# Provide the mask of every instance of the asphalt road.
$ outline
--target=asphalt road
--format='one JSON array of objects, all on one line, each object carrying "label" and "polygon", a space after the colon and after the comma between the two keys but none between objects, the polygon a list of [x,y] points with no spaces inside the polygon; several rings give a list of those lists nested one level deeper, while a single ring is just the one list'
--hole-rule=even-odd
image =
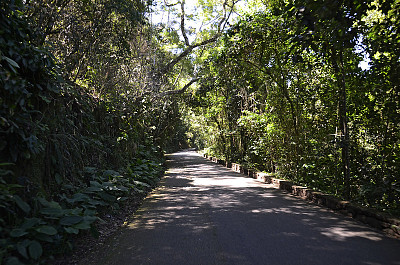
[{"label": "asphalt road", "polygon": [[225,264],[229,265],[266,264],[288,265],[301,264],[313,265],[364,264],[400,264],[400,240],[391,239],[377,231],[342,215],[312,204],[273,188],[271,185],[261,183],[206,160],[195,152],[187,151],[169,155],[169,169],[159,188],[148,197],[129,225],[121,230],[105,244],[104,248],[94,256],[90,257],[90,264],[155,264],[159,265],[176,264],[188,265],[193,264]]}]

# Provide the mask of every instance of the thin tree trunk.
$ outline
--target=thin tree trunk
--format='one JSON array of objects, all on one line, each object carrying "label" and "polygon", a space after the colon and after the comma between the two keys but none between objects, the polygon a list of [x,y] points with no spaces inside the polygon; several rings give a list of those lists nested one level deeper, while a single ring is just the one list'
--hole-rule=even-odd
[{"label": "thin tree trunk", "polygon": [[344,189],[344,195],[346,199],[350,199],[350,161],[349,150],[350,146],[348,126],[347,113],[347,96],[346,89],[345,72],[343,58],[343,51],[341,51],[339,56],[340,64],[340,76],[339,85],[340,83],[339,92],[339,105],[340,129],[342,133],[342,159],[343,167]]}]

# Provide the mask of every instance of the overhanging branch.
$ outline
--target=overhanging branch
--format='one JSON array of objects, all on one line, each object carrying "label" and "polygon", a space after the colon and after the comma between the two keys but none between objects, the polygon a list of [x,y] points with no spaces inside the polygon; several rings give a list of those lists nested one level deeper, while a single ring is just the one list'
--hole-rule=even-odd
[{"label": "overhanging branch", "polygon": [[168,63],[164,68],[162,72],[162,73],[166,74],[167,73],[181,60],[191,53],[194,49],[198,47],[203,46],[216,41],[221,34],[219,33],[218,33],[211,38],[195,44],[191,45],[190,45],[180,54]]},{"label": "overhanging branch", "polygon": [[[223,7],[223,15],[217,25],[217,31],[214,36],[210,37],[210,38],[200,42],[194,44],[190,44],[189,40],[186,34],[185,27],[185,20],[184,1],[177,2],[181,4],[181,23],[180,27],[185,43],[187,47],[183,51],[183,52],[178,55],[167,64],[162,70],[162,74],[166,74],[179,62],[192,52],[196,48],[203,46],[216,41],[221,35],[223,31],[227,24],[229,18],[237,1],[233,1],[231,5],[229,5],[228,0],[225,0]],[[227,7],[231,9],[227,13]]]},{"label": "overhanging branch", "polygon": [[185,2],[183,0],[181,3],[181,32],[184,38],[186,46],[190,46],[189,40],[186,34],[185,27],[185,13],[184,6]]},{"label": "overhanging branch", "polygon": [[194,78],[182,88],[178,90],[171,90],[163,92],[158,95],[158,97],[162,97],[167,96],[181,94],[185,92],[191,85],[201,79],[199,78],[201,77],[196,77],[198,78]]}]

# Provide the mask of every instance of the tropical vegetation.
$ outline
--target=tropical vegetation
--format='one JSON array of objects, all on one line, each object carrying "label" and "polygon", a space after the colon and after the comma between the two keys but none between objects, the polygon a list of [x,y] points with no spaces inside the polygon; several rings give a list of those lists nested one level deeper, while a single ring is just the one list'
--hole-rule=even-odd
[{"label": "tropical vegetation", "polygon": [[183,1],[97,0],[3,0],[0,4],[0,261],[5,264],[44,264],[73,247],[73,238],[86,233],[98,234],[96,226],[105,214],[118,210],[134,195],[143,195],[156,185],[163,172],[164,153],[187,147],[196,147],[211,155],[276,175],[324,192],[396,215],[400,215],[400,33],[400,2],[396,0],[345,0],[341,1],[283,0],[219,0]]}]

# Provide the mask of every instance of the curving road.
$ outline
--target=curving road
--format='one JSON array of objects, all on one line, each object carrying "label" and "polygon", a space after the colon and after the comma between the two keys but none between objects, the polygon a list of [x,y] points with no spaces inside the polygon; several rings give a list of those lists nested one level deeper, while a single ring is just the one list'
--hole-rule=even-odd
[{"label": "curving road", "polygon": [[129,225],[121,230],[109,240],[101,251],[85,259],[82,264],[155,264],[159,265],[220,264],[235,265],[259,264],[284,265],[305,264],[309,265],[326,264],[362,264],[381,265],[400,264],[400,241],[387,237],[375,230],[344,216],[312,204],[275,189],[271,185],[261,183],[208,161],[195,152],[184,151],[169,155],[169,169],[159,188],[148,197]]}]

